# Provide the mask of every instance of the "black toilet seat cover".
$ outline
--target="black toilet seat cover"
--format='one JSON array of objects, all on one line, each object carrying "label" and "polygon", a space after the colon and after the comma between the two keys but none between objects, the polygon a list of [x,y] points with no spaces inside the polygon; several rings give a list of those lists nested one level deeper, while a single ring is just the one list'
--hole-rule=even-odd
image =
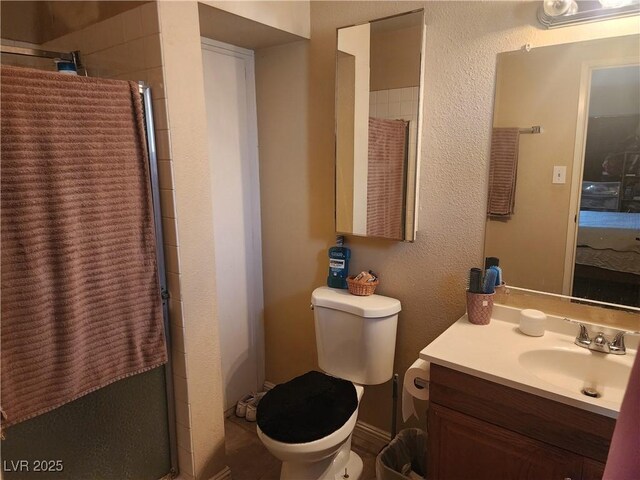
[{"label": "black toilet seat cover", "polygon": [[357,392],[353,384],[349,381],[333,377],[317,371],[311,371],[284,383],[276,386],[265,394],[257,408],[257,423],[262,432],[272,439],[286,443],[305,443],[320,439],[334,432],[344,425],[356,409],[358,404]]}]

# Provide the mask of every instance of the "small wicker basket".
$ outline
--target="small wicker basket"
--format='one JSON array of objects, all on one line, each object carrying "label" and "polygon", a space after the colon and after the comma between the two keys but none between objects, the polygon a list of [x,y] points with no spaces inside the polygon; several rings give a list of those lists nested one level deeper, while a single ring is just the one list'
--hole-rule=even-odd
[{"label": "small wicker basket", "polygon": [[348,289],[351,294],[359,296],[368,296],[374,294],[375,290],[379,283],[379,280],[374,280],[376,281],[364,283],[355,281],[353,276],[349,276],[347,279]]}]

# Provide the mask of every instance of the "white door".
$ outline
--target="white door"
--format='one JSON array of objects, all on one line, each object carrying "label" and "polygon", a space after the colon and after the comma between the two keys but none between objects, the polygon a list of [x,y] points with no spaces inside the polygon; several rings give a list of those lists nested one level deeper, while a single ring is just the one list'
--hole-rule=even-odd
[{"label": "white door", "polygon": [[262,311],[263,306],[259,174],[258,170],[257,127],[255,96],[254,59],[252,51],[202,38],[202,48],[210,166],[211,169],[216,271],[217,305],[225,399],[225,410],[231,408],[243,395],[261,388],[264,379]]}]

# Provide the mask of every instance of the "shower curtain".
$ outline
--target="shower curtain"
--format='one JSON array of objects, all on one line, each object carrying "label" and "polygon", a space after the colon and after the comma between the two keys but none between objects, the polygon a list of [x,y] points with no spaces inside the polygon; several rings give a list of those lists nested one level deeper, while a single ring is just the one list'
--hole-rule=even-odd
[{"label": "shower curtain", "polygon": [[6,417],[3,428],[48,411],[116,381],[161,366],[167,359],[162,321],[162,308],[157,272],[154,229],[142,109],[137,83],[72,76],[2,65],[1,131],[2,324],[2,382],[1,405]]}]

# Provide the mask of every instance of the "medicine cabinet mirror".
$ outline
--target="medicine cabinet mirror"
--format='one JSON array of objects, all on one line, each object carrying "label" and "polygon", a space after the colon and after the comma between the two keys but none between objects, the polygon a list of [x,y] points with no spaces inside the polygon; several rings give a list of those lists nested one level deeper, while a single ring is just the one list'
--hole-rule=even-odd
[{"label": "medicine cabinet mirror", "polygon": [[[498,257],[507,283],[518,287],[640,308],[640,34],[617,37],[502,53],[498,55],[493,126],[494,150],[502,138],[496,128],[519,128],[515,152],[515,170],[508,176],[497,174],[489,180],[490,188],[515,188],[512,213],[500,216],[491,216],[492,202],[490,200],[485,241],[485,255]],[[537,126],[541,126],[541,133],[534,133]]]},{"label": "medicine cabinet mirror", "polygon": [[417,193],[422,107],[424,16],[421,10],[338,29],[337,34],[336,80],[336,229],[338,233],[407,241],[415,241]]}]

